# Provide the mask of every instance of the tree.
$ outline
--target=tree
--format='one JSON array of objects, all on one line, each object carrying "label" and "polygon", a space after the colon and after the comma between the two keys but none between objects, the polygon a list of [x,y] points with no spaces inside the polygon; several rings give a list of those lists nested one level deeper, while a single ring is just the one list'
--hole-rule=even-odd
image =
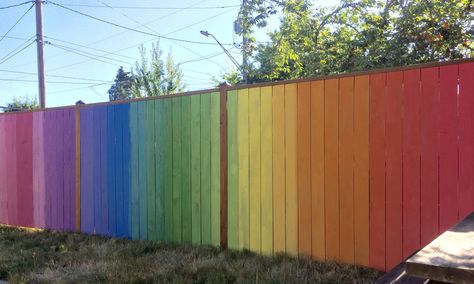
[{"label": "tree", "polygon": [[165,64],[161,57],[162,57],[163,53],[159,47],[159,44],[153,44],[150,52],[151,60],[148,60],[146,50],[142,45],[140,48],[141,58],[141,62],[136,62],[134,71],[132,71],[132,97],[146,97],[164,95],[182,91],[185,87],[182,81],[183,75],[178,65],[174,63],[171,52],[167,56],[165,69]]},{"label": "tree", "polygon": [[232,70],[226,73],[221,75],[218,77],[212,77],[212,82],[213,80],[217,87],[218,86],[222,83],[225,82],[226,82],[232,85],[237,85],[241,83],[242,83],[242,78],[241,73],[240,71],[236,69],[232,69]]},{"label": "tree", "polygon": [[282,15],[279,29],[270,34],[270,44],[258,44],[251,52],[253,61],[249,77],[251,82],[297,78],[385,67],[401,66],[410,64],[469,57],[474,55],[474,20],[473,13],[474,5],[471,0],[344,0],[334,7],[318,8],[310,0],[289,0],[285,1],[267,0],[248,0],[249,4],[247,8],[252,12],[243,15],[251,15],[240,19],[246,23],[251,33],[253,27],[265,26],[267,18],[276,11],[281,11]]},{"label": "tree", "polygon": [[132,97],[132,79],[129,72],[124,71],[123,67],[120,67],[117,72],[116,77],[114,81],[114,83],[108,91],[108,93],[110,101],[121,100],[131,99]]},{"label": "tree", "polygon": [[32,99],[27,96],[26,96],[22,98],[18,98],[14,97],[11,102],[7,104],[6,109],[5,107],[4,112],[13,112],[18,111],[31,110],[39,108],[39,105],[37,99],[35,98]]}]

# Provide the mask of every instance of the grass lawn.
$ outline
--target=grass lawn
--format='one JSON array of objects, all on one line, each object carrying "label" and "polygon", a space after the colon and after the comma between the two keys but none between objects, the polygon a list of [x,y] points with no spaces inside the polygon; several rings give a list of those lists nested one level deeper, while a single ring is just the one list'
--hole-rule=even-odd
[{"label": "grass lawn", "polygon": [[371,283],[381,274],[370,269],[332,263],[320,263],[304,259],[296,259],[281,255],[273,257],[263,257],[249,252],[223,251],[210,247],[199,247],[187,245],[172,245],[148,241],[133,241],[118,239],[110,239],[87,235],[46,231],[37,231],[0,226],[0,280],[6,280],[12,283],[33,282],[37,283],[98,282],[172,283]]}]

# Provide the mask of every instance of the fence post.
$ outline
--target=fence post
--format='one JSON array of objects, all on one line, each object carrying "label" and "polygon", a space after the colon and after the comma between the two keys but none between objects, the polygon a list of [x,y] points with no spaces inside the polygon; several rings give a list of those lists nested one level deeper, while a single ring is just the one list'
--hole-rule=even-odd
[{"label": "fence post", "polygon": [[229,86],[227,83],[223,83],[219,85],[220,93],[220,245],[223,250],[227,249],[228,245],[228,235],[227,231],[228,227],[228,217],[227,184],[227,93]]},{"label": "fence post", "polygon": [[81,173],[81,150],[80,127],[80,104],[76,104],[75,111],[75,144],[76,148],[75,151],[75,162],[76,170],[75,177],[76,181],[75,196],[76,200],[75,204],[76,210],[75,209],[76,215],[76,231],[79,232],[81,231]]}]

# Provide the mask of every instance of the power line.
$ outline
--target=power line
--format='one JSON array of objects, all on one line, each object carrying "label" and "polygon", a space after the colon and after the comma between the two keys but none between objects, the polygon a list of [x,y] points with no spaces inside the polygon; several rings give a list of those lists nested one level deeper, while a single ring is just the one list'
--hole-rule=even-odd
[{"label": "power line", "polygon": [[[227,5],[225,6],[214,6],[192,7],[167,7],[145,6],[107,6],[107,7],[117,9],[135,9],[140,10],[138,9],[151,10],[201,10],[218,9],[222,9],[240,7],[240,5]],[[70,7],[76,7],[99,8],[106,8],[106,7],[101,5],[81,4],[65,3],[61,3],[62,5]]]},{"label": "power line", "polygon": [[[47,0],[46,4],[51,4],[62,8],[72,12],[104,23],[123,29],[131,31],[142,34],[170,40],[175,41],[183,42],[186,43],[206,45],[216,45],[215,43],[211,43],[198,41],[186,40],[187,39],[174,38],[161,35],[153,33],[143,31],[133,28],[125,26],[96,17],[68,7],[62,5],[54,2],[48,1]],[[232,44],[224,44],[227,45],[234,45]]]},{"label": "power line", "polygon": [[[0,39],[0,42],[8,35],[10,31],[14,29],[18,24],[28,13],[35,5],[35,3],[33,3],[25,12],[14,24]],[[31,4],[31,1],[30,2]]]},{"label": "power line", "polygon": [[90,89],[91,87],[95,87],[103,85],[109,84],[111,83],[99,83],[97,84],[93,84],[89,86],[76,88],[64,90],[57,91],[53,92],[49,92],[48,94],[57,94],[62,93],[75,91],[79,90]]},{"label": "power line", "polygon": [[0,65],[4,63],[17,55],[25,50],[30,46],[36,42],[36,40],[32,40],[30,43],[16,52],[2,61],[0,61]]},{"label": "power line", "polygon": [[33,39],[36,35],[31,36],[29,39],[27,39],[22,43],[11,51],[6,55],[0,59],[0,63],[2,61],[9,56],[15,52],[20,49],[26,44]]},{"label": "power line", "polygon": [[[82,56],[88,58],[118,67],[119,66],[125,64],[131,64],[128,62],[124,61],[110,58],[103,55],[99,55],[90,53],[73,48],[49,42],[44,42],[47,44],[62,50]],[[101,58],[102,58],[120,63],[121,64],[113,63],[100,59]]]},{"label": "power line", "polygon": [[26,4],[33,3],[36,1],[27,1],[22,3],[10,5],[8,6],[0,7],[0,10],[6,9],[13,8],[25,5]]},{"label": "power line", "polygon": [[[52,84],[61,84],[80,85],[89,85],[93,82],[82,82],[64,81],[48,81],[45,83]],[[0,81],[7,81],[20,82],[24,82],[37,83],[37,80],[19,79],[4,78],[0,78]],[[107,82],[101,83],[104,84],[110,84],[114,82],[112,81]]]},{"label": "power line", "polygon": [[[94,79],[90,78],[83,78],[70,76],[52,75],[47,75],[47,77],[58,78],[69,79],[86,81],[93,82],[110,82],[110,81]],[[36,76],[38,74],[33,72],[16,71],[10,70],[0,69],[0,73],[1,72],[16,74],[23,74]],[[16,79],[20,79],[22,78],[18,78]]]}]

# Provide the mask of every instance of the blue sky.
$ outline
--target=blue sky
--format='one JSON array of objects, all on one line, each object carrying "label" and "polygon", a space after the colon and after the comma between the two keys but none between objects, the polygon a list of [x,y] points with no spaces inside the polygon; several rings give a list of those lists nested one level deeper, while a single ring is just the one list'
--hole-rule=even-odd
[{"label": "blue sky", "polygon": [[[55,45],[45,45],[46,95],[47,107],[70,105],[80,100],[90,103],[108,100],[107,91],[110,86],[106,81],[112,81],[120,64],[129,70],[140,57],[138,47],[142,44],[149,49],[152,43],[157,41],[156,37],[125,30],[76,14],[51,4],[45,4],[43,10],[45,40]],[[213,34],[223,43],[241,42],[233,33],[233,23],[237,16],[241,0],[183,0],[179,1],[161,0],[138,0],[134,1],[118,0],[51,0],[55,2],[96,17],[154,34],[166,35],[170,37],[194,41],[214,43],[212,39],[200,35],[199,30],[207,30]],[[35,35],[35,15],[33,7],[12,31],[0,43],[0,106],[4,105],[14,97],[37,97],[37,86],[36,43],[30,46],[16,56],[2,63],[2,58]],[[188,90],[197,90],[213,87],[212,76],[217,76],[233,68],[233,64],[226,55],[221,54],[209,60],[195,61],[181,65]],[[221,53],[221,48],[217,45],[203,45],[171,41],[166,39],[160,39],[160,47],[166,53],[171,51],[176,62],[183,62]],[[31,5],[27,4],[16,8],[0,10],[0,39]],[[267,40],[266,33],[277,27],[279,20],[275,17],[267,28],[258,31],[256,35],[259,41]],[[188,9],[122,9],[105,6],[142,6],[176,8],[188,7]],[[241,57],[239,48],[227,46],[234,57],[240,62]],[[0,7],[25,2],[22,0],[1,0]],[[216,9],[194,9],[201,7],[215,7],[236,6]],[[78,80],[63,77],[74,77],[84,79]],[[99,56],[101,61],[90,59]],[[82,5],[101,6],[103,7],[87,7]],[[76,53],[86,53],[87,57]],[[23,72],[34,74],[12,73]]]}]

